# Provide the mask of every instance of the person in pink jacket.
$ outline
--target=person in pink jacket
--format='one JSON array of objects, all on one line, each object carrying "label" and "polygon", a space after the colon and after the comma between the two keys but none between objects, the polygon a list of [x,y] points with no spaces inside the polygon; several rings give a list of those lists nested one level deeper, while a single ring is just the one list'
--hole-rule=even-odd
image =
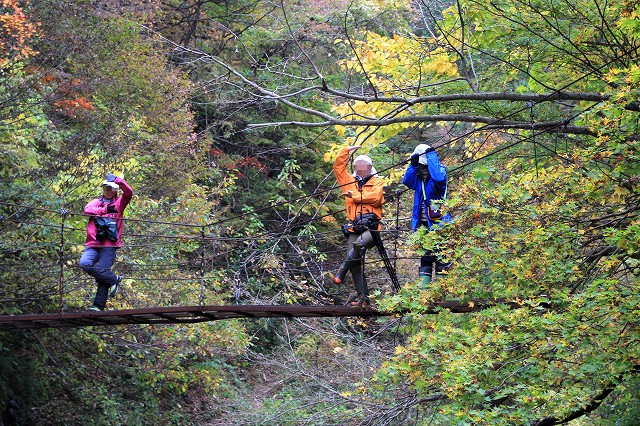
[{"label": "person in pink jacket", "polygon": [[[97,284],[97,288],[93,305],[88,309],[92,311],[103,311],[108,297],[114,297],[122,280],[121,276],[114,274],[111,269],[114,263],[117,249],[122,246],[123,214],[133,195],[133,190],[124,179],[108,174],[102,185],[102,196],[91,201],[84,208],[84,214],[90,216],[86,231],[85,249],[78,265],[88,274],[94,278]],[[122,190],[122,195],[118,197],[118,190]]]}]

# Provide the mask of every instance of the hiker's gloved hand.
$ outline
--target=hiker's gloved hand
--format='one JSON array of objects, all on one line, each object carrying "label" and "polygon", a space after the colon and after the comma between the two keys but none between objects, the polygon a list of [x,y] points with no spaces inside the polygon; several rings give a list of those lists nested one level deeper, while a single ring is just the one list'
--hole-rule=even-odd
[{"label": "hiker's gloved hand", "polygon": [[[427,164],[426,158],[426,154],[436,150],[428,144],[418,144],[415,148],[410,158],[412,166],[416,167],[420,164]],[[425,155],[425,159],[420,159],[420,155]]]},{"label": "hiker's gloved hand", "polygon": [[107,207],[107,213],[116,213],[118,212],[114,205],[113,204],[109,204]]},{"label": "hiker's gloved hand", "polygon": [[116,176],[114,174],[110,173],[106,175],[106,181],[110,182],[114,182],[116,178]]}]

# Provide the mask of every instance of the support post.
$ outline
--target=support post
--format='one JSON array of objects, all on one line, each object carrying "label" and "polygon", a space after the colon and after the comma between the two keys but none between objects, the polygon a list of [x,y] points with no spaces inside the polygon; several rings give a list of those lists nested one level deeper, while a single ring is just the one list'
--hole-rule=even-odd
[{"label": "support post", "polygon": [[64,296],[64,248],[65,240],[64,236],[65,228],[65,223],[68,212],[66,209],[62,208],[59,213],[62,215],[60,237],[60,244],[58,252],[59,256],[59,269],[60,267],[59,276],[59,299],[60,311],[62,311],[64,304],[63,300]]},{"label": "support post", "polygon": [[205,298],[205,281],[204,277],[205,275],[204,271],[205,257],[205,229],[204,225],[201,229],[201,250],[200,273],[200,285],[199,306],[203,306]]}]

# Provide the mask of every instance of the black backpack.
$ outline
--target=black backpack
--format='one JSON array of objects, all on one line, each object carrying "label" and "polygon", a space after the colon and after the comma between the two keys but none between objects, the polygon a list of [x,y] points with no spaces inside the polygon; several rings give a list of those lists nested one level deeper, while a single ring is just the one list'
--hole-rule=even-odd
[{"label": "black backpack", "polygon": [[94,220],[97,229],[96,238],[99,241],[103,241],[107,239],[113,242],[118,242],[118,235],[117,222],[109,218],[101,217],[95,217]]}]

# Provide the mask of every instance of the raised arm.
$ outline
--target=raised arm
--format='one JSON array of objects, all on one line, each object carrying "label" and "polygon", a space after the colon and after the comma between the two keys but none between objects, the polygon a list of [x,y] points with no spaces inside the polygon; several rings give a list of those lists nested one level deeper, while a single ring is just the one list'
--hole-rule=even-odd
[{"label": "raised arm", "polygon": [[433,151],[428,151],[423,155],[426,155],[429,172],[431,177],[437,185],[444,185],[446,182],[447,175],[445,166],[441,164],[437,154],[434,149]]},{"label": "raised arm", "polygon": [[117,200],[116,204],[116,208],[119,212],[123,212],[124,210],[130,202],[133,196],[133,190],[129,184],[123,179],[117,176],[114,181],[119,186],[122,191],[122,196]]},{"label": "raised arm", "polygon": [[350,147],[348,148],[342,148],[339,152],[334,163],[333,168],[334,174],[339,185],[344,186],[350,183],[355,181],[354,177],[350,175],[347,171],[347,164],[350,153],[356,150],[359,147]]}]

